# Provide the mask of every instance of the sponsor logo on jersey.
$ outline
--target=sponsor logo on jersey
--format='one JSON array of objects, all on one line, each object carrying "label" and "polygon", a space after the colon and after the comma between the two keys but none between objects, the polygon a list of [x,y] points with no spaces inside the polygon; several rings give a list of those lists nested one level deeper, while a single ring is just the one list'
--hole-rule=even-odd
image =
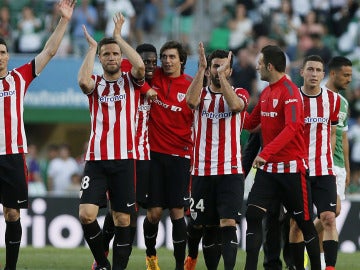
[{"label": "sponsor logo on jersey", "polygon": [[158,105],[164,108],[168,108],[171,106],[167,104],[158,99],[155,99],[153,102]]},{"label": "sponsor logo on jersey", "polygon": [[346,119],[347,115],[345,112],[339,112],[339,122],[338,122],[339,124],[337,125],[342,126],[346,125],[344,123]]},{"label": "sponsor logo on jersey", "polygon": [[278,116],[278,113],[276,112],[267,112],[261,111],[261,116],[266,117],[274,118]]},{"label": "sponsor logo on jersey", "polygon": [[232,112],[220,112],[218,113],[210,112],[203,110],[201,114],[201,116],[208,117],[206,118],[213,119],[218,119],[227,118],[232,116]]},{"label": "sponsor logo on jersey", "polygon": [[4,91],[0,92],[0,98],[2,98],[12,96],[16,94],[16,91],[15,90],[11,90],[9,91]]},{"label": "sponsor logo on jersey", "polygon": [[298,99],[289,99],[285,101],[285,104],[294,103],[298,102]]},{"label": "sponsor logo on jersey", "polygon": [[153,102],[156,104],[166,109],[170,109],[171,111],[178,112],[182,111],[182,108],[174,105],[170,105],[165,103],[158,99],[154,100]]},{"label": "sponsor logo on jersey", "polygon": [[126,98],[126,94],[118,94],[120,95],[108,96],[103,96],[99,97],[99,102],[106,103],[115,102],[123,100],[127,99]]},{"label": "sponsor logo on jersey", "polygon": [[305,123],[307,124],[316,123],[328,123],[329,119],[325,117],[306,117],[305,119]]},{"label": "sponsor logo on jersey", "polygon": [[140,105],[138,108],[138,111],[150,111],[151,105],[147,104],[142,104],[144,105]]}]

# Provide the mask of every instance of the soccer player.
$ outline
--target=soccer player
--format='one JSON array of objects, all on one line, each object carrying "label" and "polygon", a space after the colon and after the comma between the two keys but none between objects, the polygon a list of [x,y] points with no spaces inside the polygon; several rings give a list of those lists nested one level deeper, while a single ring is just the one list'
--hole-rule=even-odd
[{"label": "soccer player", "polygon": [[326,84],[326,88],[339,94],[341,99],[340,106],[339,120],[336,131],[336,142],[334,154],[334,168],[337,179],[338,204],[337,215],[340,213],[341,205],[340,200],[345,200],[345,188],[350,182],[349,148],[349,143],[347,135],[348,125],[348,101],[338,92],[347,89],[352,80],[352,63],[348,58],[341,56],[337,56],[332,58],[328,64],[329,74],[329,78]]},{"label": "soccer player", "polygon": [[281,198],[283,204],[297,222],[303,233],[313,270],[320,270],[320,261],[318,237],[307,206],[309,188],[306,179],[306,149],[303,135],[304,123],[302,99],[299,89],[285,75],[286,60],[284,52],[277,46],[268,45],[262,48],[257,65],[261,80],[268,81],[269,85],[262,92],[258,102],[249,117],[249,121],[246,122],[245,128],[253,131],[260,123],[263,147],[253,162],[253,166],[257,171],[253,185],[248,197],[246,215],[247,226],[246,237],[246,270],[253,270],[257,269],[259,251],[262,243],[262,220],[268,208],[272,201]]},{"label": "soccer player", "polygon": [[187,105],[185,99],[185,94],[193,78],[183,73],[188,55],[185,49],[178,41],[168,41],[160,48],[160,56],[161,66],[156,69],[151,86],[157,93],[157,98],[151,105],[149,121],[149,137],[151,162],[150,179],[147,214],[143,224],[145,245],[146,245],[146,259],[147,269],[155,270],[159,269],[155,246],[158,229],[158,225],[162,215],[163,209],[169,208],[172,224],[172,234],[176,269],[184,269],[186,242],[186,225],[184,217],[184,207],[189,205],[189,193],[188,189],[190,176],[190,160],[193,145],[192,136],[193,112]]},{"label": "soccer player", "polygon": [[23,119],[23,105],[26,92],[30,84],[41,72],[52,58],[55,56],[73,13],[75,1],[71,0],[61,0],[58,4],[58,10],[61,17],[56,28],[47,41],[42,51],[32,60],[22,66],[9,71],[8,68],[9,54],[7,45],[4,39],[0,38],[0,86],[1,90],[0,105],[2,114],[1,125],[2,131],[0,135],[0,167],[1,171],[0,182],[0,188],[1,200],[6,226],[5,234],[6,256],[5,270],[15,270],[18,258],[22,233],[22,229],[20,219],[20,208],[28,208],[28,190],[26,176],[27,171],[25,158],[24,154],[27,153],[27,143]]},{"label": "soccer player", "polygon": [[[148,195],[150,164],[150,152],[148,138],[148,120],[151,104],[149,99],[146,95],[141,94],[138,106],[138,110],[136,116],[136,131],[135,142],[137,154],[136,167],[136,201],[139,206],[146,208],[146,204]],[[150,84],[157,64],[157,50],[152,44],[140,44],[136,49],[140,56],[141,56],[145,66],[145,81]],[[114,235],[114,224],[111,212],[110,210],[105,217],[103,228],[102,228],[105,254],[108,254],[110,242]],[[137,212],[131,215],[131,243],[133,243],[137,228]],[[121,66],[122,71],[131,71],[131,63],[129,63],[128,59],[123,59]],[[95,259],[92,266],[92,270],[95,270],[97,265]],[[151,94],[147,92],[147,96]],[[153,94],[156,94],[155,90]]]},{"label": "soccer player", "polygon": [[[303,98],[305,126],[304,133],[305,143],[308,147],[309,179],[311,188],[312,200],[317,209],[317,218],[314,222],[320,222],[324,229],[323,242],[324,251],[327,270],[335,269],[338,247],[338,235],[335,218],[337,196],[336,189],[336,178],[333,169],[333,163],[332,150],[335,146],[336,133],[336,129],[340,107],[340,96],[330,90],[325,88],[321,88],[320,84],[324,77],[324,63],[321,57],[317,55],[313,55],[305,57],[300,73],[303,78],[304,83],[300,90]],[[294,220],[291,220],[290,236],[289,241],[292,248],[292,253],[295,265],[297,269],[303,268],[304,262],[304,241],[302,234]],[[309,208],[313,207],[310,203]]]},{"label": "soccer player", "polygon": [[[238,246],[236,231],[236,225],[240,220],[244,191],[244,179],[241,161],[241,152],[240,137],[249,97],[247,90],[240,88],[234,88],[230,85],[229,80],[232,70],[233,57],[231,52],[222,50],[214,50],[206,60],[203,44],[199,42],[199,68],[186,94],[186,100],[189,107],[195,110],[194,123],[194,153],[192,161],[192,179],[190,212],[193,223],[204,226],[203,244],[204,254],[207,258],[206,263],[207,269],[217,269],[218,263],[216,252],[218,244],[217,235],[211,227],[216,227],[220,224],[221,238],[221,253],[223,258],[225,270],[233,269],[235,265]],[[209,86],[203,88],[203,80],[207,66],[209,66],[210,80]]]},{"label": "soccer player", "polygon": [[[98,43],[88,34],[85,25],[83,29],[89,48],[78,74],[79,85],[83,92],[88,97],[91,120],[91,131],[88,148],[85,156],[86,164],[84,170],[84,174],[81,185],[81,193],[79,209],[79,216],[84,232],[84,236],[97,263],[96,269],[112,269],[105,255],[103,243],[103,236],[96,218],[100,207],[105,207],[107,203],[106,193],[108,192],[115,228],[115,235],[113,245],[113,270],[126,269],[131,251],[131,240],[130,215],[136,211],[134,176],[136,154],[135,143],[135,133],[136,129],[135,120],[140,91],[144,83],[145,67],[140,55],[120,36],[121,28],[125,19],[121,13],[116,13],[113,18],[115,26],[112,38],[104,38]],[[103,69],[103,76],[92,75],[97,48],[98,50],[98,57]],[[120,66],[122,59],[122,54],[126,55],[132,65],[131,72],[122,72]]]},{"label": "soccer player", "polygon": [[[345,200],[345,187],[349,185],[350,181],[349,149],[349,143],[347,134],[348,128],[348,101],[338,92],[347,89],[352,80],[352,63],[348,58],[341,56],[334,56],[328,64],[329,78],[325,86],[330,90],[338,93],[341,99],[340,106],[339,118],[336,130],[336,138],[335,149],[333,152],[334,165],[333,169],[336,176],[337,192],[337,197],[336,216],[340,215],[341,207],[341,200]],[[321,239],[323,228],[319,222],[317,228]],[[325,260],[324,253],[321,253],[322,262]],[[323,251],[322,245],[320,245],[321,251]]]},{"label": "soccer player", "polygon": [[[187,208],[186,213],[187,218],[188,216],[187,223],[187,238],[188,254],[185,260],[184,265],[184,270],[194,270],[196,266],[199,249],[199,245],[201,240],[203,236],[203,226],[194,224],[193,220],[191,218],[190,213],[190,208]],[[209,69],[207,68],[204,75],[203,82],[203,87],[208,86],[210,82],[210,78]],[[216,257],[220,260],[221,254],[220,246],[218,245]],[[220,235],[219,230],[219,226],[213,228],[215,233]],[[189,190],[191,195],[191,180],[190,178]],[[206,263],[207,257],[205,254],[204,258]],[[201,243],[204,244],[204,242]]]}]

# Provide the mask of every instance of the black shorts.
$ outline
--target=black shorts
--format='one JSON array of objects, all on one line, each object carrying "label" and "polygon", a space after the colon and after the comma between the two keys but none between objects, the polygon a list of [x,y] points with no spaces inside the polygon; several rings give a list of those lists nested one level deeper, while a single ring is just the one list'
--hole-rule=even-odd
[{"label": "black shorts", "polygon": [[309,206],[311,198],[311,191],[306,172],[292,173],[269,173],[262,170],[258,169],[254,179],[254,183],[248,197],[247,205],[253,205],[261,207],[265,209],[269,209],[273,202],[278,200],[279,198],[287,210],[293,217],[296,221],[309,220],[312,218],[312,210]]},{"label": "black shorts", "polygon": [[28,196],[27,173],[27,169],[26,162],[24,154],[11,154],[7,155],[0,155],[0,190],[1,202],[4,207],[15,209],[28,208]]},{"label": "black shorts", "polygon": [[233,219],[238,223],[240,222],[241,214],[240,212],[242,207],[244,192],[244,178],[242,174],[234,174],[232,175],[198,176],[192,176],[191,198],[190,209],[190,215],[194,224],[209,225],[219,225],[220,219]]},{"label": "black shorts", "polygon": [[186,158],[182,157],[159,153],[157,152],[151,152],[151,160],[149,194],[147,207],[151,208],[156,207],[169,208],[167,209],[187,207],[190,201],[189,194],[190,164],[190,160]]},{"label": "black shorts", "polygon": [[143,208],[147,208],[148,193],[150,177],[149,173],[150,171],[150,160],[136,160],[136,200],[138,204],[139,205]]},{"label": "black shorts", "polygon": [[135,160],[131,159],[126,160],[111,160],[87,161],[85,166],[84,173],[81,184],[80,197],[80,204],[92,204],[97,205],[102,208],[107,206],[107,198],[106,193],[108,192],[112,210],[119,212],[130,214],[136,212],[135,195]]},{"label": "black shorts", "polygon": [[328,175],[324,176],[312,176],[308,178],[311,184],[312,201],[317,209],[317,214],[319,218],[321,212],[330,211],[336,213],[337,193],[336,176],[332,175]]}]

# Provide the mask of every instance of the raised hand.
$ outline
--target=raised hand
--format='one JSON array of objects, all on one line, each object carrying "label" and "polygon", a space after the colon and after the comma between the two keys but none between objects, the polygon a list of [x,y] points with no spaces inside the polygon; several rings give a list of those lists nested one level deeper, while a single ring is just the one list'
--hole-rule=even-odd
[{"label": "raised hand", "polygon": [[97,47],[97,43],[96,41],[88,32],[85,25],[82,25],[83,31],[86,39],[89,45],[89,47]]},{"label": "raised hand", "polygon": [[206,69],[207,67],[207,62],[205,52],[204,46],[202,42],[200,42],[198,47],[199,55],[199,68],[201,68]]},{"label": "raised hand", "polygon": [[114,38],[119,37],[121,37],[121,33],[122,27],[125,21],[125,17],[119,12],[114,15],[113,20],[115,24],[113,35]]},{"label": "raised hand", "polygon": [[76,2],[76,0],[62,0],[57,4],[58,6],[58,11],[60,14],[62,18],[69,20],[71,19],[72,15]]},{"label": "raised hand", "polygon": [[230,50],[227,58],[227,61],[223,62],[225,63],[219,67],[218,68],[217,70],[219,74],[220,73],[226,71],[226,70],[231,68],[230,64],[231,62],[232,53]]}]

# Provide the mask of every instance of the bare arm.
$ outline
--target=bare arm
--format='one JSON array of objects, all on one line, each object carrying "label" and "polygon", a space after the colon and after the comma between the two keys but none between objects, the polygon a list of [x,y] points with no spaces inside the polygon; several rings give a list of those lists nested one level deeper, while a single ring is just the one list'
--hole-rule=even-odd
[{"label": "bare arm", "polygon": [[41,72],[52,58],[54,57],[58,49],[62,39],[64,35],[68,24],[71,19],[76,0],[62,0],[58,3],[59,7],[59,11],[61,16],[57,26],[52,34],[47,41],[43,49],[35,58],[35,70],[36,74],[40,74]]},{"label": "bare arm", "polygon": [[94,66],[97,48],[97,42],[91,37],[87,31],[85,26],[83,24],[83,28],[84,34],[89,45],[89,48],[87,53],[80,68],[78,75],[78,83],[80,87],[85,94],[88,94],[92,92],[95,86],[95,81],[91,78]]},{"label": "bare arm", "polygon": [[240,98],[237,95],[230,84],[225,72],[226,70],[231,68],[230,65],[230,61],[232,54],[230,50],[227,60],[224,65],[222,65],[218,68],[218,72],[221,88],[225,99],[229,106],[230,110],[234,112],[238,112],[244,109],[245,105],[244,101]]},{"label": "bare arm", "polygon": [[115,24],[113,35],[114,38],[119,45],[122,52],[125,54],[132,65],[131,73],[135,79],[144,79],[145,73],[145,66],[141,57],[126,41],[122,38],[121,33],[122,26],[125,20],[124,16],[120,13],[116,13],[113,19],[113,20]]},{"label": "bare arm", "polygon": [[186,96],[186,101],[188,105],[191,109],[196,109],[198,106],[200,102],[200,94],[201,90],[203,87],[203,82],[207,65],[207,64],[204,47],[202,42],[200,42],[199,45],[199,65],[198,70],[192,82],[187,91]]}]

